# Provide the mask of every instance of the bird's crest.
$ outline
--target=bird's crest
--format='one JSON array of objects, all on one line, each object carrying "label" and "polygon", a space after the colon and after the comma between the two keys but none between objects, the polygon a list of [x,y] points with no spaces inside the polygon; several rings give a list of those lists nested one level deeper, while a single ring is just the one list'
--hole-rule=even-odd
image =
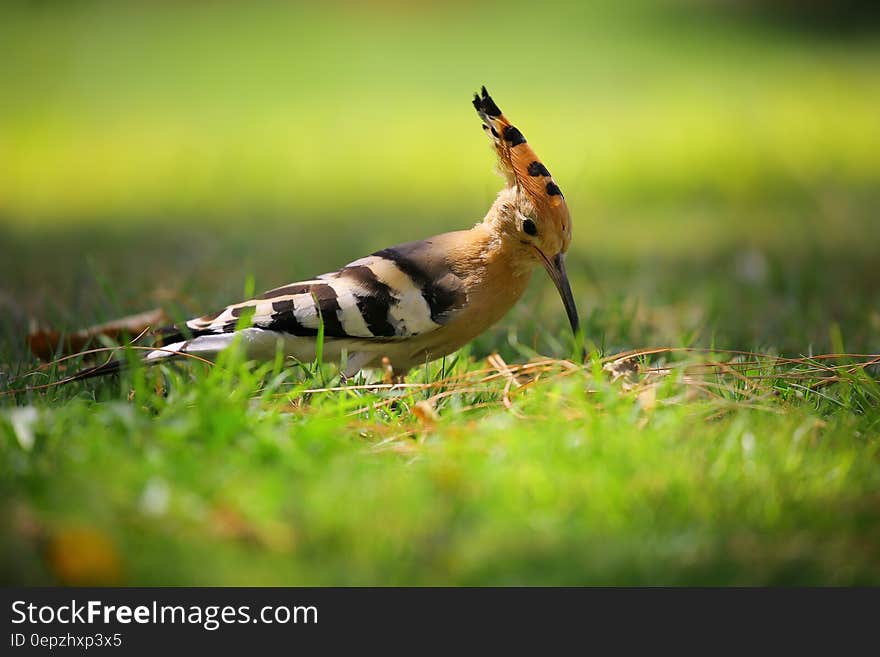
[{"label": "bird's crest", "polygon": [[483,122],[483,129],[492,141],[499,158],[500,167],[507,180],[509,185],[517,188],[526,194],[540,216],[553,220],[566,233],[570,228],[570,216],[568,206],[560,189],[547,168],[541,161],[527,142],[521,131],[512,124],[501,111],[483,86],[480,94],[474,94],[473,104]]}]

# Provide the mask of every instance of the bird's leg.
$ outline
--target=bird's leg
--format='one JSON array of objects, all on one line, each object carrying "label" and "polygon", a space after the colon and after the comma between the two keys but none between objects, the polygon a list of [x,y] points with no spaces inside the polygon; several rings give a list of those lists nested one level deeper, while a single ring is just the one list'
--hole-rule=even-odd
[{"label": "bird's leg", "polygon": [[388,384],[394,384],[394,371],[390,360],[387,356],[383,356],[381,362],[383,374],[383,383]]},{"label": "bird's leg", "polygon": [[[396,374],[389,358],[387,356],[382,358],[381,365],[383,373],[383,383],[391,386],[401,385],[405,383],[405,374]],[[396,411],[400,408],[397,397],[389,405],[389,410]]]},{"label": "bird's leg", "polygon": [[387,356],[382,358],[383,382],[384,384],[399,385],[405,384],[405,374],[399,373],[395,371],[389,358]]}]

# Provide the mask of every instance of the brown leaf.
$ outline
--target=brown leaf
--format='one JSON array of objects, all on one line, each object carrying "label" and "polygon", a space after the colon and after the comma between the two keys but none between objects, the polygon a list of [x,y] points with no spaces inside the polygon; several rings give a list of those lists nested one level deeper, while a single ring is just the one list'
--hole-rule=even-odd
[{"label": "brown leaf", "polygon": [[438,415],[436,411],[435,406],[431,401],[423,400],[416,403],[412,408],[412,412],[424,428],[430,430],[435,427],[438,419]]},{"label": "brown leaf", "polygon": [[88,527],[69,527],[61,530],[51,536],[47,548],[47,559],[49,567],[61,584],[74,586],[95,585],[111,585],[120,583],[122,567],[118,553],[113,543],[107,535],[96,529]]},{"label": "brown leaf", "polygon": [[[104,336],[114,339],[119,339],[124,333],[134,337],[152,328],[157,328],[166,324],[170,323],[170,319],[163,309],[153,309],[135,315],[131,315],[108,322],[90,327],[68,334],[63,334],[57,331],[44,329],[37,329],[32,331],[27,338],[28,345],[32,353],[42,360],[47,361],[51,360],[55,355],[75,353],[82,350],[87,344],[97,337]],[[56,352],[60,344],[60,352]]]},{"label": "brown leaf", "polygon": [[214,507],[211,514],[211,525],[214,532],[221,537],[235,540],[269,549],[276,552],[289,552],[295,548],[296,538],[292,527],[287,524],[274,520],[270,520],[258,523],[248,518],[239,511],[231,506],[221,503]]}]

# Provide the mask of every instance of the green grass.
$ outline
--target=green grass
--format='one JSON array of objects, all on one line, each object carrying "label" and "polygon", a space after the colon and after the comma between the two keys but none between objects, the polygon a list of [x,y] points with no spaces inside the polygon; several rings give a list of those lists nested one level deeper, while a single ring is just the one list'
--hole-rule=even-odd
[{"label": "green grass", "polygon": [[[32,320],[68,331],[159,305],[181,319],[212,310],[245,294],[325,271],[384,246],[467,226],[482,217],[500,183],[468,102],[469,92],[484,82],[552,169],[573,209],[574,235],[568,266],[593,358],[656,345],[717,350],[654,354],[641,364],[670,371],[615,379],[594,360],[576,372],[553,369],[504,397],[505,377],[482,382],[487,356],[497,351],[508,363],[572,356],[562,308],[546,276],[538,272],[524,299],[501,323],[454,357],[410,374],[408,382],[436,387],[308,392],[335,383],[334,365],[243,364],[232,354],[212,369],[196,362],[0,397],[0,580],[5,583],[278,584],[880,584],[880,388],[877,367],[852,368],[865,358],[734,365],[739,374],[698,365],[731,358],[726,348],[793,356],[829,353],[880,354],[880,122],[880,47],[870,36],[807,32],[739,15],[652,3],[528,5],[308,6],[182,3],[4,4],[0,20],[0,391],[58,379],[54,369],[21,379],[38,366],[22,340]],[[834,364],[839,382],[821,381],[817,363]],[[451,375],[469,381],[458,389],[440,382]],[[421,403],[439,393],[432,416]]]}]

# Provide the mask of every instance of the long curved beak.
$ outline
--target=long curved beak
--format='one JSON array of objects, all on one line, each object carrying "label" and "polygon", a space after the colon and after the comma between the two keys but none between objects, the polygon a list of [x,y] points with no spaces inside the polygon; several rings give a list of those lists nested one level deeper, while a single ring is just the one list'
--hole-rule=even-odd
[{"label": "long curved beak", "polygon": [[579,331],[579,318],[578,313],[564,264],[564,253],[558,253],[551,261],[541,250],[536,248],[550,277],[553,281],[559,293],[565,308],[566,313],[573,332],[576,336]]}]

